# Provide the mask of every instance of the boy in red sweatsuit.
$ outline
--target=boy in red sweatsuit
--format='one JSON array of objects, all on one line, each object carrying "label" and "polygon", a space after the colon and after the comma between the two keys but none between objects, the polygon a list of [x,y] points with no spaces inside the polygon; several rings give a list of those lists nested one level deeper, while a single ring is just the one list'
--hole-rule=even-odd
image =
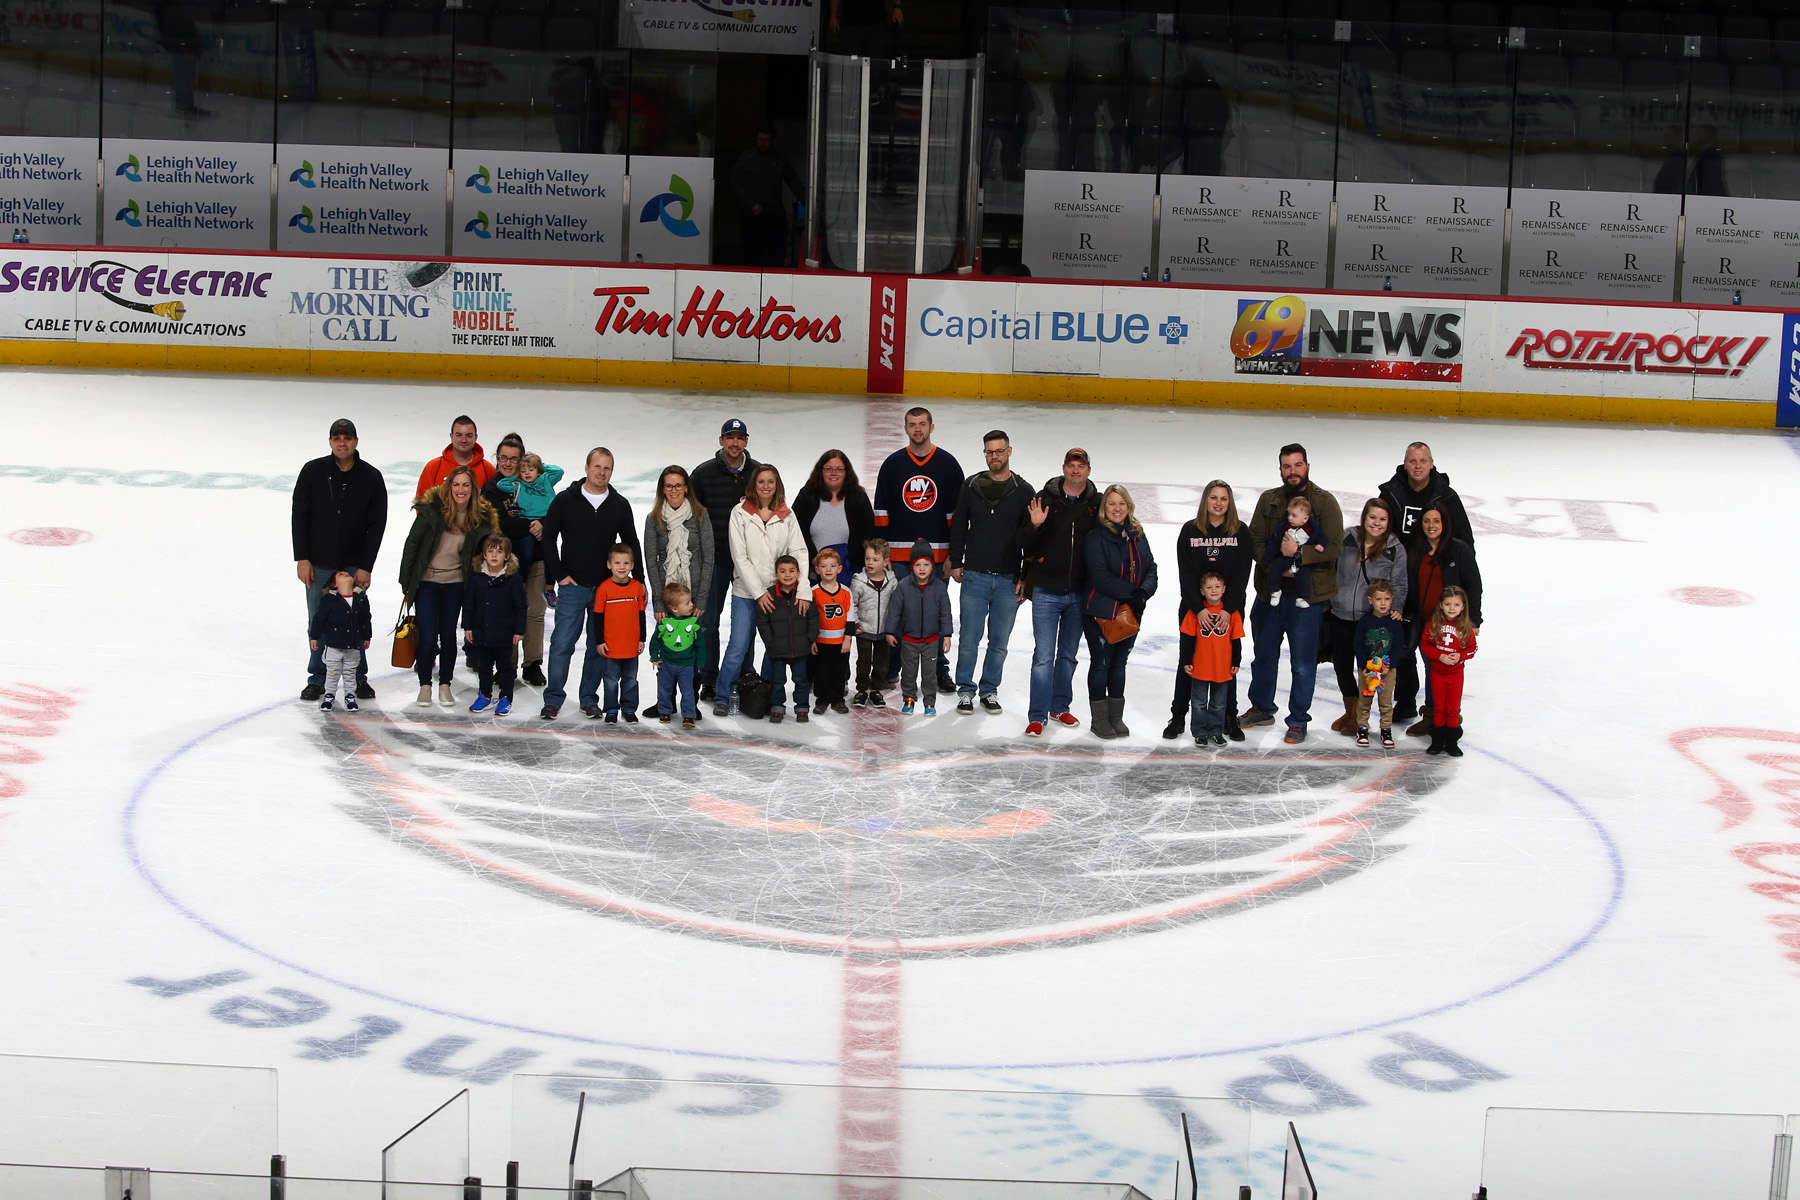
[{"label": "boy in red sweatsuit", "polygon": [[620,542],[610,549],[607,560],[610,574],[595,590],[594,607],[596,626],[589,643],[601,645],[604,691],[605,723],[616,724],[622,708],[626,723],[639,723],[638,659],[644,648],[648,599],[646,585],[632,577],[636,556],[630,547]]}]

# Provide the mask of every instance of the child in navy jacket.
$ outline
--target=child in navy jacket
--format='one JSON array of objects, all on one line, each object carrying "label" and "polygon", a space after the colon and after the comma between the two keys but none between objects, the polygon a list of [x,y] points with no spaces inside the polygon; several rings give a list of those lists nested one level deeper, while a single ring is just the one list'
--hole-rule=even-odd
[{"label": "child in navy jacket", "polygon": [[309,629],[310,649],[320,650],[327,670],[324,694],[319,706],[322,711],[332,711],[337,688],[344,686],[346,711],[355,712],[358,708],[355,692],[355,672],[362,652],[369,646],[372,634],[371,612],[365,592],[355,586],[354,571],[346,567],[337,571],[333,578],[333,591],[321,599]]},{"label": "child in navy jacket", "polygon": [[947,586],[934,570],[935,558],[932,546],[922,538],[914,542],[910,555],[910,577],[895,582],[896,591],[888,609],[883,630],[889,645],[899,648],[904,714],[913,714],[922,683],[926,699],[925,716],[936,716],[933,683],[943,644],[954,631]]},{"label": "child in navy jacket", "polygon": [[497,673],[501,693],[494,710],[499,717],[510,713],[515,681],[515,647],[524,637],[528,605],[518,562],[507,536],[492,532],[482,542],[482,561],[466,580],[462,616],[465,640],[472,648],[476,662],[479,694],[470,707],[470,712],[482,712],[493,703],[493,687]]}]

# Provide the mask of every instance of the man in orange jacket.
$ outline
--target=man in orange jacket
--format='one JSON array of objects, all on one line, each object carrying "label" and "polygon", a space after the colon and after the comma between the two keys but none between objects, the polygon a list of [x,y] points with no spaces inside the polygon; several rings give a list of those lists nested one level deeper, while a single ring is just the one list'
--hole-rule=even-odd
[{"label": "man in orange jacket", "polygon": [[465,414],[454,419],[450,433],[450,444],[446,446],[441,456],[426,463],[419,479],[415,494],[416,499],[445,480],[459,466],[470,466],[475,474],[478,488],[484,487],[495,474],[495,467],[485,459],[483,450],[477,441],[477,428],[474,421]]}]

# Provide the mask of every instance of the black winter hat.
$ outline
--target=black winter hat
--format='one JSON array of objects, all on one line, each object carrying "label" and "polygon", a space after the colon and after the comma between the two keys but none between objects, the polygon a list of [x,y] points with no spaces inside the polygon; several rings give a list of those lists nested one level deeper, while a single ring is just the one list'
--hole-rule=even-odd
[{"label": "black winter hat", "polygon": [[930,543],[922,538],[915,541],[909,554],[909,566],[921,558],[929,559],[935,562],[936,555]]}]

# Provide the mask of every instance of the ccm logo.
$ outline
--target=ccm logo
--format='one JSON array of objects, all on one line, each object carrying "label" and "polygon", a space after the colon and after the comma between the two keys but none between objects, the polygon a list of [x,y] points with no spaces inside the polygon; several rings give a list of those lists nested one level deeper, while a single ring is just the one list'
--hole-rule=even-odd
[{"label": "ccm logo", "polygon": [[880,292],[880,303],[878,356],[881,366],[891,370],[894,366],[894,351],[897,322],[897,290],[893,287],[884,285]]}]

